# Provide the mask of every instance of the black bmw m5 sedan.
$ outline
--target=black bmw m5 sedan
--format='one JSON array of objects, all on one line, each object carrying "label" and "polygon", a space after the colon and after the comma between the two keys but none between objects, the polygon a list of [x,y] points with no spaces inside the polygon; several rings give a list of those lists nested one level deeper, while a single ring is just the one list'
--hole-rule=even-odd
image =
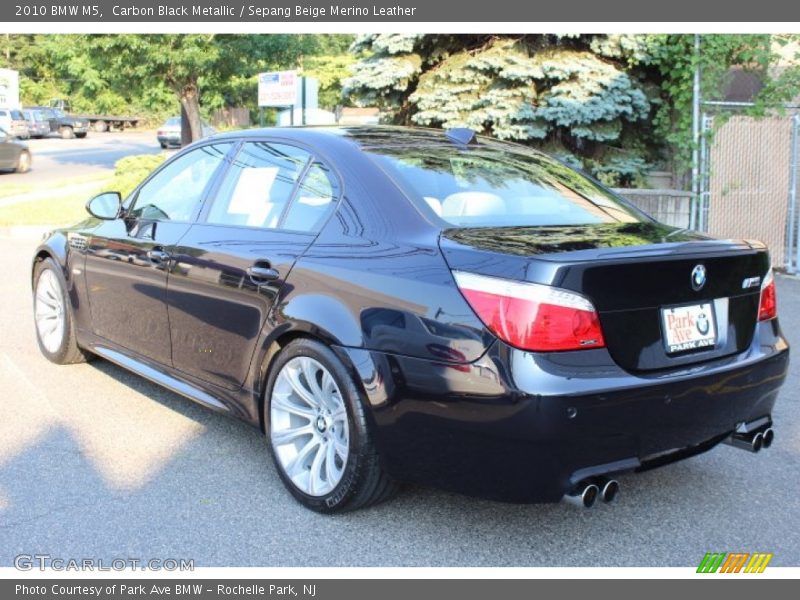
[{"label": "black bmw m5 sedan", "polygon": [[617,495],[617,474],[651,468],[703,452],[723,441],[755,452],[773,442],[771,411],[787,371],[789,349],[778,325],[775,287],[767,249],[757,241],[717,239],[660,224],[588,177],[537,151],[459,131],[373,127],[264,129],[218,135],[188,147],[162,165],[124,200],[112,192],[89,200],[87,221],[51,233],[37,249],[31,269],[36,330],[42,354],[60,365],[100,356],[209,407],[244,420],[265,431],[279,476],[296,499],[315,511],[332,512],[363,507],[391,496],[399,482],[410,481],[504,501],[545,502],[568,499],[587,507]]}]

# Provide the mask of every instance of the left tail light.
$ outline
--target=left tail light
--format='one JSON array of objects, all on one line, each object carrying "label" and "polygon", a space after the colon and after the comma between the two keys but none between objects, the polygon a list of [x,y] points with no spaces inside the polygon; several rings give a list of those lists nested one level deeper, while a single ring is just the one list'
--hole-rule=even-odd
[{"label": "left tail light", "polygon": [[759,306],[758,321],[764,321],[772,319],[777,316],[777,302],[775,281],[772,269],[770,269],[762,284]]},{"label": "left tail light", "polygon": [[556,287],[480,275],[455,270],[453,274],[460,290],[469,304],[487,328],[505,342],[519,349],[542,352],[561,351],[604,347],[605,343],[598,315],[591,301],[579,294]]}]

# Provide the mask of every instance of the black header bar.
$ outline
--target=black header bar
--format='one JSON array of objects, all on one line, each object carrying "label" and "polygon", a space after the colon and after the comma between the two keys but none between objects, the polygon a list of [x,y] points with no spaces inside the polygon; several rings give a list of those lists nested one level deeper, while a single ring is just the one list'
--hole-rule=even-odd
[{"label": "black header bar", "polygon": [[788,31],[797,30],[792,26],[800,17],[796,3],[785,0],[726,0],[685,0],[655,1],[633,0],[571,0],[565,3],[546,0],[346,0],[339,2],[323,0],[92,0],[88,2],[41,0],[4,0],[0,5],[0,21],[13,23],[78,22],[106,23],[143,22],[232,22],[255,23],[316,22],[379,22],[398,23],[407,22],[476,23],[499,22],[647,22],[777,22],[786,24]]}]

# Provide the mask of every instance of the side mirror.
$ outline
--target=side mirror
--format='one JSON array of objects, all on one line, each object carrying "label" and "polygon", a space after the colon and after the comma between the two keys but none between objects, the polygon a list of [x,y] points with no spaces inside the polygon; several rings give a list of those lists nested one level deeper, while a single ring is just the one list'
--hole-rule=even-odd
[{"label": "side mirror", "polygon": [[86,208],[90,215],[103,220],[114,220],[120,216],[122,201],[121,196],[119,192],[105,192],[90,199],[86,204]]}]

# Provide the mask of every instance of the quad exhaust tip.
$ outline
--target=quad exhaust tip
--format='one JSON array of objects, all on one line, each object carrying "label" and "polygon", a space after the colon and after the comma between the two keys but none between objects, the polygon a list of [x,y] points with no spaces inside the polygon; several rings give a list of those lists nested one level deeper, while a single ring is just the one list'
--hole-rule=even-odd
[{"label": "quad exhaust tip", "polygon": [[567,502],[583,508],[592,508],[596,504],[598,500],[604,503],[612,503],[616,498],[620,488],[619,481],[606,477],[597,477],[579,482],[572,491],[564,496],[564,500]]},{"label": "quad exhaust tip", "polygon": [[606,504],[613,502],[616,498],[620,487],[618,481],[614,479],[602,478],[598,483],[600,499]]},{"label": "quad exhaust tip", "polygon": [[586,482],[577,485],[573,491],[564,496],[564,500],[571,504],[588,509],[594,506],[598,498],[600,491],[597,484]]},{"label": "quad exhaust tip", "polygon": [[766,449],[770,447],[773,443],[775,434],[774,435],[774,431],[771,427],[766,429],[763,433],[762,440],[762,448]]},{"label": "quad exhaust tip", "polygon": [[775,436],[774,431],[771,427],[765,429],[749,432],[738,432],[734,433],[724,441],[729,445],[756,453],[764,448],[768,448],[772,445]]}]

